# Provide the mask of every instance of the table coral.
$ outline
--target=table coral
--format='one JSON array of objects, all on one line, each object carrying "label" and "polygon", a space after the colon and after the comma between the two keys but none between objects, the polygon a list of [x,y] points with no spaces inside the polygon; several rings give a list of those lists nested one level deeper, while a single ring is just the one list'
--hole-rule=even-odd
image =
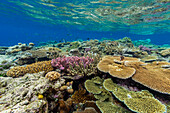
[{"label": "table coral", "polygon": [[126,57],[122,60],[124,61],[121,61],[121,57],[119,56],[113,56],[115,57],[109,56],[105,56],[98,64],[97,66],[100,71],[107,72],[114,77],[120,78],[122,79],[126,79],[134,75],[135,73],[135,69],[130,67],[127,67],[123,65],[125,61],[128,62],[136,62],[134,61],[138,62],[140,60],[136,58]]},{"label": "table coral", "polygon": [[[170,70],[162,67],[164,65],[169,65],[169,63],[157,62],[158,63],[153,62],[152,64],[147,64],[139,61],[138,59],[134,58],[125,57],[125,58],[123,61],[117,60],[121,58],[119,57],[105,56],[98,64],[97,66],[99,70],[103,72],[107,72],[114,77],[120,78],[122,79],[126,79],[130,77],[135,81],[142,84],[143,85],[159,92],[163,93],[170,94]],[[136,72],[131,71],[134,69]],[[118,73],[119,72],[121,73]]]},{"label": "table coral", "polygon": [[127,107],[133,111],[141,113],[163,113],[167,110],[166,109],[165,105],[164,105],[157,100],[158,99],[152,98],[148,98],[142,97],[144,98],[131,98],[125,99],[124,103],[128,106]]},{"label": "table coral", "polygon": [[142,84],[145,86],[162,93],[170,94],[170,71],[169,69],[165,69],[161,68],[161,64],[160,66],[158,61],[157,63],[159,64],[156,64],[154,63],[141,66],[133,66],[136,70],[136,72],[134,76],[132,78],[133,80]]},{"label": "table coral", "polygon": [[116,105],[111,102],[104,102],[96,101],[96,104],[101,111],[103,113],[131,113],[131,112],[124,109]]},{"label": "table coral", "polygon": [[107,90],[112,92],[114,96],[116,96],[120,101],[124,102],[127,107],[131,110],[136,112],[145,113],[164,113],[166,111],[166,107],[161,102],[154,98],[152,94],[151,94],[147,91],[133,92],[135,91],[129,91],[124,88],[121,87],[114,83],[113,82],[111,79],[106,79],[103,84],[104,88],[107,89]]}]

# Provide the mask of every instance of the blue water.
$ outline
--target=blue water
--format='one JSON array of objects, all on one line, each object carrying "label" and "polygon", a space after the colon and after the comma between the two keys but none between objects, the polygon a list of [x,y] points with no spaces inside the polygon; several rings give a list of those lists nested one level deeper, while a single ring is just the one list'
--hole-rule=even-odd
[{"label": "blue water", "polygon": [[[32,42],[36,43],[50,41],[61,41],[64,39],[67,41],[81,40],[94,39],[99,39],[103,38],[116,39],[122,38],[126,36],[131,38],[132,40],[136,40],[151,39],[152,43],[160,45],[165,44],[170,44],[169,20],[168,16],[169,12],[155,14],[152,18],[156,15],[158,17],[166,17],[159,20],[160,21],[154,20],[149,20],[153,22],[147,22],[141,21],[135,24],[130,21],[124,21],[128,19],[126,17],[120,20],[122,17],[113,21],[109,20],[114,18],[109,15],[103,15],[99,14],[95,12],[99,6],[103,5],[102,7],[109,7],[111,6],[105,6],[109,4],[107,3],[104,5],[103,4],[97,5],[89,5],[92,0],[88,0],[88,4],[88,6],[83,9],[76,9],[77,6],[70,5],[70,7],[65,5],[61,0],[52,0],[56,2],[62,2],[58,6],[54,3],[46,3],[46,4],[54,5],[61,8],[68,7],[67,11],[64,11],[64,13],[55,9],[52,7],[42,6],[36,2],[42,3],[46,2],[39,0],[33,0],[29,1],[23,0],[1,0],[0,7],[0,38],[1,38],[0,42],[0,46],[9,46],[14,45],[20,42],[23,43],[27,43]],[[82,15],[78,14],[74,14],[69,16],[63,16],[69,13],[73,14],[68,11],[73,10],[71,9],[82,10],[88,12],[90,12],[92,16],[99,19],[94,21],[90,19],[86,19],[87,17],[90,18],[90,17],[85,15],[86,13]],[[83,7],[86,2],[82,0],[78,2],[73,0],[72,3]],[[161,7],[169,8],[167,4],[159,3],[159,5],[163,5]],[[35,11],[41,11],[41,15],[36,13]],[[43,16],[48,18],[43,19],[38,16]],[[27,5],[19,5],[20,1],[21,2]],[[59,15],[49,15],[54,13],[61,14]],[[146,14],[142,18],[148,16],[150,14]],[[75,17],[82,17],[79,19],[75,19]],[[127,17],[132,19],[137,17]],[[99,17],[96,17],[92,14],[97,14],[95,15]],[[38,17],[33,16],[29,16],[31,15],[35,15]],[[28,6],[28,4],[33,6]],[[92,9],[89,11],[90,7]],[[127,6],[122,5],[123,7]],[[34,10],[34,12],[30,12]],[[34,8],[31,7],[34,6]],[[116,7],[118,6],[113,6]]]}]

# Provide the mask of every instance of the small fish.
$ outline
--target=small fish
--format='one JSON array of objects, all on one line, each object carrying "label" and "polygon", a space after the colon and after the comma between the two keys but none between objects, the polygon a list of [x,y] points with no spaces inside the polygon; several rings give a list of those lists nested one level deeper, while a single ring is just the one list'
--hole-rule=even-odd
[{"label": "small fish", "polygon": [[120,56],[120,61],[123,61],[124,60],[124,56]]}]

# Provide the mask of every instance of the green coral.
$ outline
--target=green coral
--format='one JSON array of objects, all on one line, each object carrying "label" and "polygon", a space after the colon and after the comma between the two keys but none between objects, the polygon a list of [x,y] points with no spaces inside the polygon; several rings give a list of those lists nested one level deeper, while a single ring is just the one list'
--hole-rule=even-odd
[{"label": "green coral", "polygon": [[144,90],[139,92],[129,91],[124,88],[121,87],[114,83],[113,82],[111,79],[106,79],[103,83],[104,88],[109,91],[111,91],[113,95],[121,101],[124,102],[127,107],[133,111],[143,113],[162,113],[166,111],[166,109],[165,105],[164,105],[156,99],[155,99],[151,93],[149,93],[149,91]]},{"label": "green coral", "polygon": [[86,80],[85,84],[85,88],[86,88],[88,92],[93,93],[95,98],[101,101],[104,101],[108,99],[108,100],[112,101],[111,94],[111,93],[104,88],[103,87],[103,82],[104,80],[97,76],[98,77],[95,77],[90,80]]},{"label": "green coral", "polygon": [[95,94],[100,94],[102,92],[102,88],[101,90],[100,85],[96,84],[91,80],[86,80],[85,85],[86,88],[88,92]]},{"label": "green coral", "polygon": [[70,42],[70,47],[66,50],[69,51],[72,49],[75,49],[79,47],[80,46],[80,42],[76,41],[71,43]]},{"label": "green coral", "polygon": [[118,42],[125,43],[132,43],[131,39],[128,37],[124,37],[123,39],[119,39]]},{"label": "green coral", "polygon": [[90,80],[86,80],[85,85],[85,86],[88,92],[89,91],[91,93],[93,93],[95,98],[97,99],[96,104],[101,111],[101,112],[106,113],[125,113],[129,111],[127,111],[121,107],[114,104],[113,105],[113,101],[114,101],[110,92],[106,90],[103,86],[103,82],[104,80],[99,77],[96,77]]},{"label": "green coral", "polygon": [[152,97],[146,98],[148,97],[143,97],[145,98],[129,98],[125,99],[124,103],[125,103],[127,107],[133,111],[141,113],[164,113],[166,111],[166,107],[162,104],[156,99]]},{"label": "green coral", "polygon": [[96,101],[96,104],[101,111],[103,113],[130,113],[130,112],[116,105],[111,102],[106,102]]}]

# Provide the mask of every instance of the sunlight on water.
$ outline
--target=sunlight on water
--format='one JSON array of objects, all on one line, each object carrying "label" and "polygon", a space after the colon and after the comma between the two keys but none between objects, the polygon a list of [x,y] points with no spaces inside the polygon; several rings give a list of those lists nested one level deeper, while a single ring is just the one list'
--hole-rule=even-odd
[{"label": "sunlight on water", "polygon": [[70,0],[31,0],[7,0],[5,1],[11,5],[7,6],[5,2],[0,4],[2,13],[10,14],[11,11],[17,14],[24,14],[32,18],[30,20],[36,21],[43,22],[55,25],[59,24],[72,25],[76,26],[78,28],[86,30],[109,31],[114,31],[118,30],[129,31],[130,33],[148,35],[146,34],[151,34],[158,33],[160,29],[162,33],[163,32],[168,32],[170,28],[169,27],[169,21],[170,17],[169,12],[169,0]]}]

